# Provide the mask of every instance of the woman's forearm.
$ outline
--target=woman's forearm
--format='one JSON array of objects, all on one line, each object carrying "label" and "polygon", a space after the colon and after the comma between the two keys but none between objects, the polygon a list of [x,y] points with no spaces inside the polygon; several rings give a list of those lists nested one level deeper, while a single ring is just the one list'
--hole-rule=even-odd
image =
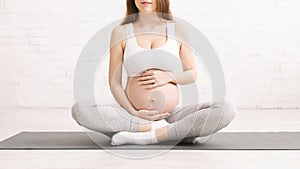
[{"label": "woman's forearm", "polygon": [[183,85],[190,84],[196,81],[197,77],[197,75],[195,71],[193,70],[186,70],[182,72],[176,72],[166,71],[170,76],[170,82],[177,84]]},{"label": "woman's forearm", "polygon": [[110,89],[114,97],[120,105],[130,113],[130,114],[135,115],[136,115],[136,111],[137,112],[128,99],[126,94],[123,89],[122,85],[116,84],[114,84]]}]

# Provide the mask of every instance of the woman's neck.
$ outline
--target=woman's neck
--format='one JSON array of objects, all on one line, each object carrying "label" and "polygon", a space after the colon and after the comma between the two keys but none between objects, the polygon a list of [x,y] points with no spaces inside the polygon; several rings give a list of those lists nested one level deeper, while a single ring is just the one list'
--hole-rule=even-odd
[{"label": "woman's neck", "polygon": [[139,26],[144,27],[144,26],[147,27],[149,26],[150,27],[154,26],[158,24],[161,24],[163,20],[156,15],[158,14],[154,12],[150,12],[146,13],[141,12],[137,14],[139,15],[138,16],[136,21],[135,21]]}]

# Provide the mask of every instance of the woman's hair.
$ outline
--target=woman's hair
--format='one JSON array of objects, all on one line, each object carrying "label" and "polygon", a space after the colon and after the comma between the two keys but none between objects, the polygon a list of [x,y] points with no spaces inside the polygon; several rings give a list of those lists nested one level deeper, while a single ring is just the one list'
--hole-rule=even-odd
[{"label": "woman's hair", "polygon": [[[135,4],[135,0],[127,0],[127,7],[126,16],[124,20],[122,21],[120,25],[124,25],[125,24],[134,22],[137,19],[139,11]],[[157,5],[157,9],[156,11],[158,15],[158,17],[163,18],[167,20],[173,20],[173,17],[169,7],[170,7],[170,5],[169,0],[156,0]]]}]

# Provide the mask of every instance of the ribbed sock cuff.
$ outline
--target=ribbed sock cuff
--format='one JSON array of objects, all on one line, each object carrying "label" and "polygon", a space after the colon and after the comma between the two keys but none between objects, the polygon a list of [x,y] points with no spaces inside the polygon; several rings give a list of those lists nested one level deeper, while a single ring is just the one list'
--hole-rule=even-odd
[{"label": "ribbed sock cuff", "polygon": [[140,131],[139,130],[139,122],[135,121],[137,120],[130,119],[130,124],[129,131],[134,132]]},{"label": "ribbed sock cuff", "polygon": [[152,136],[152,139],[151,143],[158,143],[158,138],[157,140],[155,129],[154,131],[150,131],[152,134],[151,138]]}]

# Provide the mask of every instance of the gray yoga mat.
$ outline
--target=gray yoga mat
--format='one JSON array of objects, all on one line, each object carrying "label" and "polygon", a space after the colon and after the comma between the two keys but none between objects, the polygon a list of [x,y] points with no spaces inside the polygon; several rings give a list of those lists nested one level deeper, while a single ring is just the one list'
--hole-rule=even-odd
[{"label": "gray yoga mat", "polygon": [[[110,138],[105,135],[95,132],[21,132],[13,136],[0,142],[0,150],[25,150],[23,149],[54,150],[89,149],[122,149],[126,150],[165,149],[170,149],[170,145],[174,145],[174,142],[166,142],[158,144],[148,145],[133,145],[111,146],[110,143]],[[210,137],[206,143],[194,145],[190,144],[184,144],[180,143],[173,147],[174,150],[300,150],[300,132],[217,132]],[[93,142],[97,142],[97,145]]]}]

